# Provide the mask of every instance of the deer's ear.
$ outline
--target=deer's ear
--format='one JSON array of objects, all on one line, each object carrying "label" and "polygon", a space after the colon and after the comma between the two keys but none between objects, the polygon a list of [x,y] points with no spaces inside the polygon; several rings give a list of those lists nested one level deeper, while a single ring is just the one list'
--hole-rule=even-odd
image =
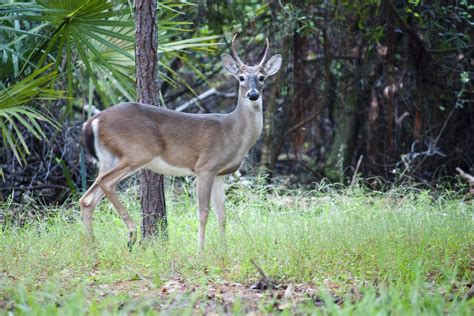
[{"label": "deer's ear", "polygon": [[265,64],[263,68],[263,72],[264,71],[266,75],[272,75],[276,73],[277,73],[281,66],[282,62],[282,56],[279,54],[275,54],[277,55],[272,56]]},{"label": "deer's ear", "polygon": [[239,69],[240,70],[236,61],[230,55],[226,54],[222,54],[221,56],[223,67],[224,69],[230,73],[235,76],[239,73]]}]

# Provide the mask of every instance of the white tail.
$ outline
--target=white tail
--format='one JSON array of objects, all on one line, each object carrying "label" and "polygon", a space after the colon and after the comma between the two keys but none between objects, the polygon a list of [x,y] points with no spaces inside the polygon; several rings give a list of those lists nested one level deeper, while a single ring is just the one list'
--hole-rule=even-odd
[{"label": "white tail", "polygon": [[186,114],[150,105],[135,103],[124,103],[110,107],[89,119],[83,126],[83,138],[89,152],[98,160],[99,172],[97,179],[79,201],[87,234],[93,239],[92,217],[95,207],[104,195],[110,200],[129,229],[129,245],[136,241],[136,226],[114,191],[116,183],[143,168],[149,169],[162,174],[180,176],[193,175],[197,176],[197,187],[199,218],[199,251],[204,249],[205,229],[211,199],[217,215],[221,236],[225,243],[224,176],[237,170],[248,151],[255,143],[261,132],[263,123],[261,94],[264,80],[267,76],[275,74],[281,66],[281,55],[276,55],[265,62],[269,45],[267,38],[265,53],[259,64],[255,66],[245,65],[235,51],[235,35],[232,41],[232,53],[234,58],[226,54],[222,55],[223,67],[240,82],[237,105],[233,112],[226,114]]}]

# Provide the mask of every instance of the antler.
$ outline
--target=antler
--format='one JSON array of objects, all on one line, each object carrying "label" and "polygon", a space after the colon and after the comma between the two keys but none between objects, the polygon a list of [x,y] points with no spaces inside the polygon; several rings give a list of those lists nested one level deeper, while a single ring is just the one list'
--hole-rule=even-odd
[{"label": "antler", "polygon": [[[238,55],[235,46],[235,41],[238,35],[238,33],[236,33],[233,38],[231,44],[231,51],[234,58],[236,60],[240,67],[244,64]],[[266,40],[266,45],[264,54],[260,62],[257,67],[261,68],[263,66],[268,54],[269,48],[269,41],[267,37]]]},{"label": "antler", "polygon": [[263,56],[263,57],[258,65],[259,68],[263,67],[265,60],[266,60],[269,48],[269,41],[267,37],[266,40],[266,45],[265,52]]},{"label": "antler", "polygon": [[231,48],[232,54],[234,58],[237,62],[239,65],[239,67],[243,65],[244,64],[240,58],[239,57],[236,50],[235,45],[235,39],[237,38],[238,34],[239,33],[236,33],[233,38],[231,44]]}]

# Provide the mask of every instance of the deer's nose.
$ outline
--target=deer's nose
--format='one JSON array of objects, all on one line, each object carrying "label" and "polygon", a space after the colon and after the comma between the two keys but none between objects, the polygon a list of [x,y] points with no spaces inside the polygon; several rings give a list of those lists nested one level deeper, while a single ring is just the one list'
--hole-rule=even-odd
[{"label": "deer's nose", "polygon": [[253,90],[252,90],[247,94],[249,95],[247,95],[250,100],[254,101],[258,100],[259,96],[259,93],[257,91]]}]

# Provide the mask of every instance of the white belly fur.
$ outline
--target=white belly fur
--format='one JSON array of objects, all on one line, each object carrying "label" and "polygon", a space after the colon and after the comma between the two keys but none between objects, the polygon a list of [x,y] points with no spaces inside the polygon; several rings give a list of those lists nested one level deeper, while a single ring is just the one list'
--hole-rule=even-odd
[{"label": "white belly fur", "polygon": [[171,165],[162,159],[161,157],[157,156],[143,167],[145,168],[161,174],[175,176],[185,176],[196,175],[188,168],[177,167],[172,165]]},{"label": "white belly fur", "polygon": [[99,167],[100,172],[104,172],[111,169],[118,164],[118,158],[114,156],[100,141],[98,137],[99,133],[99,121],[100,120],[96,119],[91,122],[91,124],[94,136],[94,145]]}]

